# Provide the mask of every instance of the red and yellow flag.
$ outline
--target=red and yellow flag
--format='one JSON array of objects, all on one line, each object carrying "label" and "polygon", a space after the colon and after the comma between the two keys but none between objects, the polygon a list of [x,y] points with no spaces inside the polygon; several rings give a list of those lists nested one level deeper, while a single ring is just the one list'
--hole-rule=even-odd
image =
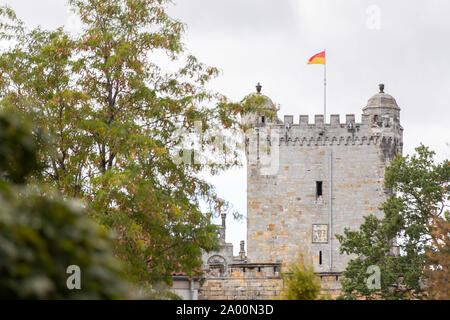
[{"label": "red and yellow flag", "polygon": [[309,65],[312,64],[325,64],[325,51],[323,51],[319,53],[310,58],[307,64]]}]

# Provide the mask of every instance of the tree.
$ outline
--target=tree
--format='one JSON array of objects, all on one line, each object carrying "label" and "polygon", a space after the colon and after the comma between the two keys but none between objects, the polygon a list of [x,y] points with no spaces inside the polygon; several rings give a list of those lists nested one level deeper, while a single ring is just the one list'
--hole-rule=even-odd
[{"label": "tree", "polygon": [[[341,244],[341,253],[355,254],[356,258],[350,261],[344,273],[343,290],[347,298],[363,297],[367,299],[395,299],[422,298],[426,297],[425,283],[426,278],[425,269],[428,263],[427,252],[436,248],[436,244],[433,240],[433,222],[440,218],[444,213],[449,196],[450,166],[448,161],[436,164],[433,159],[434,153],[421,144],[416,150],[416,154],[410,157],[397,156],[386,169],[385,180],[385,188],[392,188],[393,194],[379,207],[384,213],[384,217],[380,219],[373,215],[367,216],[359,231],[344,230],[344,235],[336,235]],[[367,281],[371,273],[368,268],[372,266],[379,268],[381,278],[379,288],[368,286]],[[397,239],[400,254],[394,254],[392,246]]]},{"label": "tree", "polygon": [[[38,167],[36,153],[39,144],[31,134],[31,125],[16,115],[9,113],[0,112],[0,299],[116,299],[130,297],[131,286],[125,281],[120,262],[113,255],[110,235],[85,215],[83,207],[77,202],[64,200],[60,195],[52,193],[48,188],[42,188],[38,185],[25,185],[26,178]],[[80,270],[80,290],[70,290],[67,284],[70,280],[71,267]]]},{"label": "tree", "polygon": [[307,261],[302,251],[299,251],[297,261],[288,265],[286,272],[283,272],[282,276],[284,283],[284,290],[282,293],[282,299],[287,300],[316,300],[320,298],[321,284],[314,272],[312,264]]},{"label": "tree", "polygon": [[[70,0],[69,4],[83,23],[83,33],[75,37],[61,29],[46,31],[38,28],[28,31],[10,9],[3,8],[1,14],[10,21],[2,24],[1,38],[11,40],[11,46],[0,55],[0,97],[4,105],[12,105],[16,110],[28,114],[53,137],[53,147],[39,153],[39,158],[45,167],[41,179],[61,191],[65,196],[82,198],[96,221],[120,233],[115,252],[127,263],[127,273],[135,281],[170,281],[172,271],[182,270],[190,275],[198,274],[201,264],[201,250],[218,249],[218,231],[209,218],[227,210],[228,204],[217,195],[212,185],[199,176],[205,171],[215,174],[239,164],[239,151],[236,131],[240,128],[239,115],[247,110],[249,104],[231,103],[221,94],[204,89],[208,82],[219,74],[218,70],[198,62],[196,58],[186,54],[181,39],[185,25],[167,15],[166,10],[169,0]],[[161,52],[166,54],[171,62],[182,66],[176,71],[164,70],[154,62],[156,55]],[[184,139],[188,134],[192,140]]]},{"label": "tree", "polygon": [[447,217],[441,218],[436,218],[432,225],[432,244],[427,253],[428,263],[426,267],[426,272],[428,291],[428,299],[441,300],[450,300],[450,223],[447,211]]}]

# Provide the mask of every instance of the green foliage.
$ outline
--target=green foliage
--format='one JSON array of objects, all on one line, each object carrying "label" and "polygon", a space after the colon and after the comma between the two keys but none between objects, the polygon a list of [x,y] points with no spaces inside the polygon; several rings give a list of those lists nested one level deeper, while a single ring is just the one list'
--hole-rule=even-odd
[{"label": "green foliage", "polygon": [[24,183],[28,175],[38,168],[36,156],[37,150],[37,146],[34,139],[30,134],[31,127],[29,123],[23,121],[10,113],[3,113],[0,118],[0,178],[5,179],[17,184],[20,183]]},{"label": "green foliage", "polygon": [[[384,217],[380,219],[372,215],[366,217],[359,231],[344,230],[344,235],[336,235],[341,244],[340,249],[342,253],[355,254],[356,258],[351,260],[344,272],[343,289],[347,298],[363,297],[367,299],[397,299],[422,298],[426,295],[423,284],[426,278],[424,271],[428,262],[426,253],[433,248],[432,240],[433,222],[444,214],[445,203],[449,198],[450,166],[448,160],[437,164],[433,161],[434,152],[422,145],[416,148],[416,154],[411,157],[397,156],[386,170],[385,179],[385,186],[393,190],[392,195],[379,207],[384,213]],[[368,267],[373,265],[379,267],[381,272],[381,289],[369,289],[366,283],[369,276],[367,272]],[[396,239],[400,254],[394,254],[391,247]]]},{"label": "green foliage", "polygon": [[[87,218],[81,207],[62,200],[57,197],[42,196],[31,192],[24,192],[21,196],[7,201],[0,197],[0,297],[12,299],[114,299],[126,297],[127,289],[124,281],[120,279],[120,262],[112,255],[112,247],[105,230],[101,229]],[[72,265],[78,265],[81,270],[81,290],[69,290],[65,284],[69,275],[65,270]]]},{"label": "green foliage", "polygon": [[[9,9],[3,8],[1,12],[12,21],[3,25],[3,38],[12,39],[11,46],[0,54],[0,98],[2,103],[31,116],[36,123],[52,137],[51,149],[41,149],[38,156],[44,165],[40,181],[55,187],[66,196],[82,198],[93,218],[120,235],[115,247],[117,255],[126,262],[128,275],[135,281],[171,281],[170,272],[182,270],[190,275],[198,274],[201,266],[201,250],[212,250],[218,247],[218,229],[210,223],[210,217],[228,210],[228,204],[217,195],[212,185],[199,176],[206,171],[215,174],[239,164],[239,144],[240,115],[251,107],[247,104],[231,103],[221,94],[205,89],[205,85],[219,74],[217,69],[198,62],[196,58],[186,53],[181,41],[184,25],[166,14],[166,9],[170,1],[104,0],[70,0],[69,4],[83,22],[83,32],[76,36],[68,34],[62,29],[47,31],[37,28],[28,32]],[[192,144],[182,144],[182,138],[195,130],[196,122],[202,123],[201,133],[194,134],[195,154],[201,156],[202,161],[190,163],[178,163],[177,158],[182,152],[182,146],[192,150]],[[177,71],[166,71],[153,62],[160,52],[181,66]],[[217,136],[221,134],[227,137],[222,143]]]},{"label": "green foliage", "polygon": [[304,255],[300,252],[296,263],[292,263],[287,267],[287,271],[283,272],[282,276],[284,283],[284,290],[282,294],[282,299],[287,300],[316,300],[320,298],[321,284],[317,277],[314,273],[314,269],[312,265],[306,261]]},{"label": "green foliage", "polygon": [[[124,279],[120,263],[112,253],[111,239],[104,228],[101,228],[88,218],[84,209],[79,203],[63,200],[59,195],[55,195],[49,190],[34,186],[24,187],[13,182],[23,182],[36,166],[36,143],[29,126],[25,125],[15,114],[0,112],[0,150],[7,150],[8,161],[0,161],[0,298],[7,299],[114,299],[127,297],[128,286]],[[68,290],[66,283],[68,276],[67,267],[75,265],[81,268],[81,290]]]}]

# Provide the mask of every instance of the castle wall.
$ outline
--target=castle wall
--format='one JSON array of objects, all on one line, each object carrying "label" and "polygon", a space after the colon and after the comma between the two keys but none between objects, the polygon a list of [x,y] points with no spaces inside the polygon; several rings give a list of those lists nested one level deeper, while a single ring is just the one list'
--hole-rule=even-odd
[{"label": "castle wall", "polygon": [[[266,300],[281,299],[282,293],[284,289],[284,283],[280,273],[281,264],[275,264],[266,263],[256,264],[249,264],[243,263],[230,265],[228,272],[220,276],[212,274],[206,277],[199,291],[198,296],[199,300]],[[323,274],[317,273],[316,275],[321,282],[322,290],[321,294],[334,299],[342,294],[340,281],[341,277],[340,275],[324,273]]]},{"label": "castle wall", "polygon": [[260,264],[258,265],[240,264],[231,265],[227,273],[221,276],[216,276],[208,275],[199,292],[199,300],[262,300],[279,299],[283,287],[283,282],[280,276],[279,271],[280,266],[277,264]]},{"label": "castle wall", "polygon": [[[256,163],[248,162],[248,201],[247,206],[248,226],[247,247],[249,263],[278,262],[284,265],[296,259],[300,247],[313,264],[316,272],[342,272],[352,257],[347,255],[340,255],[338,242],[334,235],[343,233],[345,228],[357,229],[363,221],[363,216],[374,214],[378,216],[383,215],[377,208],[388,197],[389,191],[384,189],[383,181],[385,167],[397,152],[401,152],[402,138],[402,129],[395,117],[384,117],[382,123],[373,122],[368,116],[363,115],[361,123],[354,123],[355,115],[347,115],[345,123],[340,123],[338,115],[332,115],[330,124],[323,124],[323,116],[315,116],[315,124],[308,124],[308,116],[300,116],[300,124],[294,124],[292,116],[286,116],[284,123],[270,124],[258,128],[259,141],[256,145],[257,150]],[[261,174],[262,143],[269,141],[271,154],[277,148],[279,162],[277,170],[268,174]],[[331,245],[332,261],[330,257],[329,227],[330,223],[330,182],[332,186],[332,212]],[[322,182],[322,196],[317,197],[316,182]]]}]

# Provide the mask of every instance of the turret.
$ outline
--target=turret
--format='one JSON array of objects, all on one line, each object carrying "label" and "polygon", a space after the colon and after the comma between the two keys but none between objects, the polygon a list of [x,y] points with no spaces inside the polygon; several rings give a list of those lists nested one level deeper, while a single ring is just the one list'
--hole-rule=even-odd
[{"label": "turret", "polygon": [[368,100],[367,106],[363,108],[363,122],[371,125],[374,127],[387,127],[392,126],[393,123],[399,124],[400,118],[400,109],[397,104],[396,100],[390,95],[384,92],[384,84],[380,84],[379,87],[380,91],[375,95]]},{"label": "turret", "polygon": [[259,82],[256,86],[256,93],[251,94],[245,97],[244,101],[246,101],[252,105],[252,107],[259,108],[258,112],[246,114],[243,118],[244,124],[254,127],[259,127],[268,125],[279,122],[277,117],[277,113],[278,109],[270,98],[262,94],[261,93],[262,87]]}]

